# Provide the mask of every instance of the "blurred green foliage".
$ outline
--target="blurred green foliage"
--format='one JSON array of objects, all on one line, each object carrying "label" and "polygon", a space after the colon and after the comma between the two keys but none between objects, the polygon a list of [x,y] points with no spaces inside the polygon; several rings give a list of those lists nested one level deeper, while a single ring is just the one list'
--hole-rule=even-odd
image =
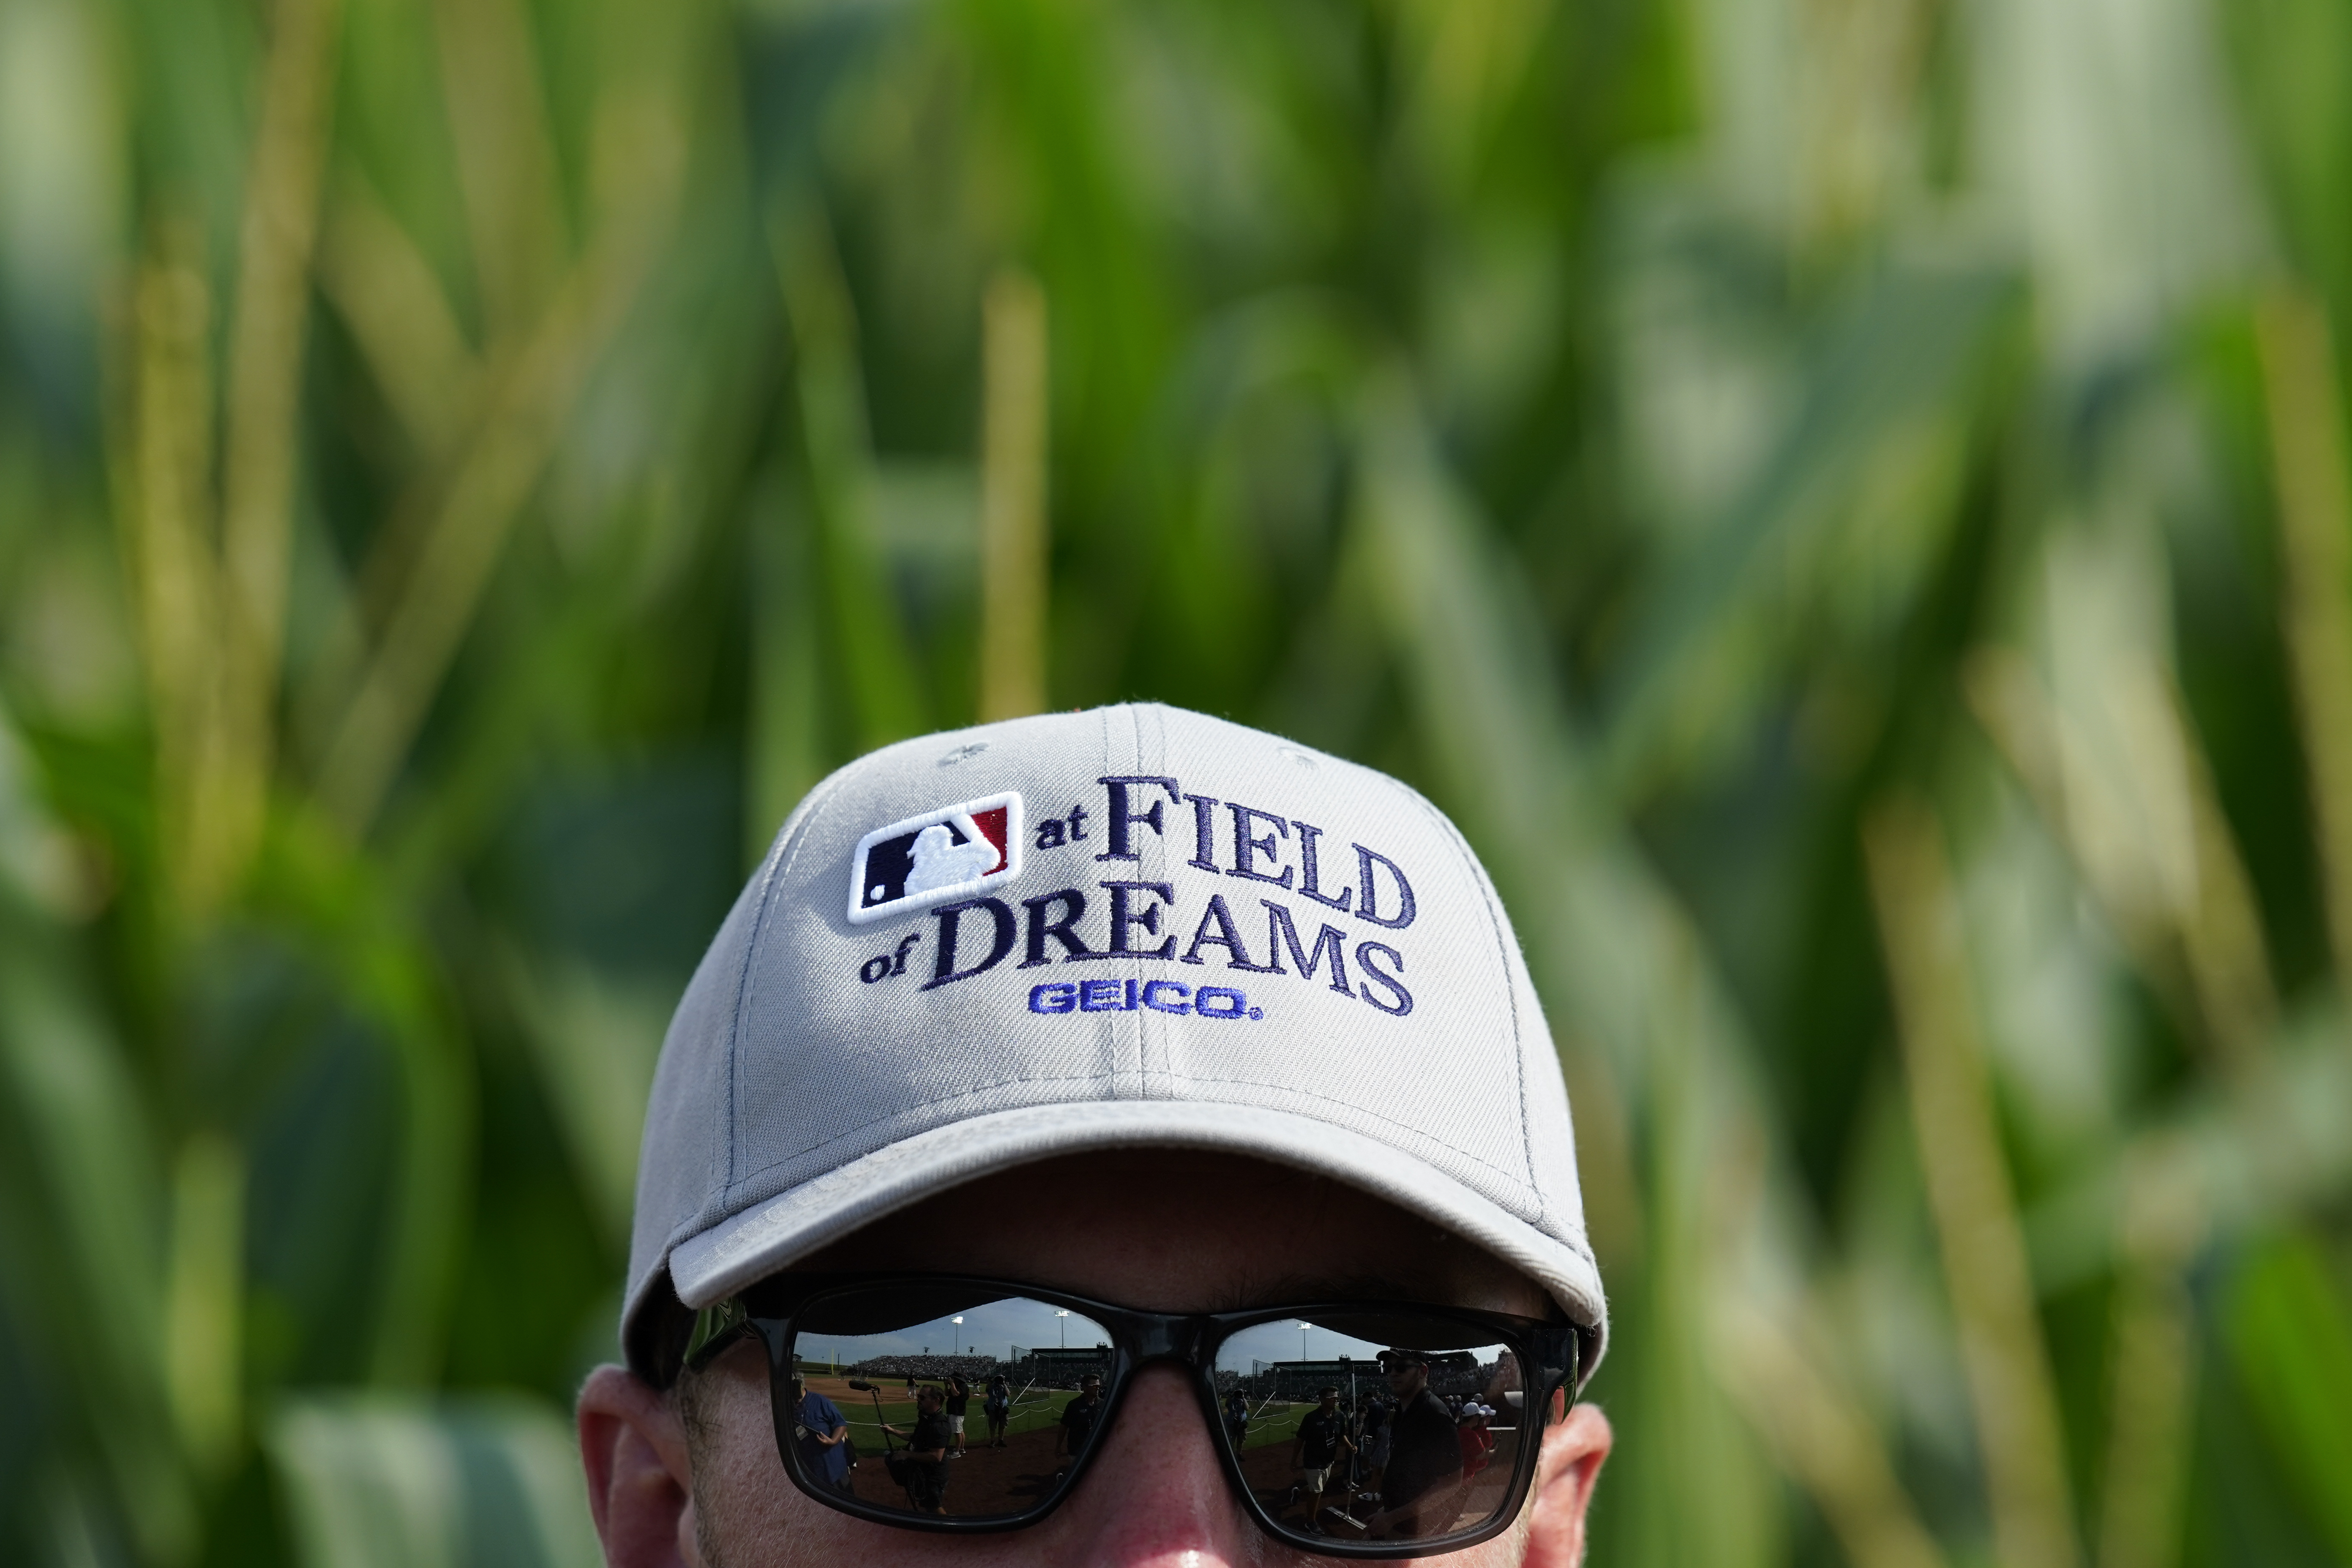
[{"label": "blurred green foliage", "polygon": [[[1400,773],[1430,791],[1482,848],[1519,921],[1568,1068],[1617,1347],[1592,1388],[1620,1428],[1595,1554],[1612,1565],[2352,1563],[2352,489],[2334,323],[2352,310],[2352,11],[2333,0],[0,0],[0,1559],[60,1564],[583,1563],[593,1557],[562,1426],[569,1390],[612,1346],[641,1101],[670,1000],[783,812],[823,772],[874,744],[980,713],[982,649],[1042,637],[1053,704],[1149,696],[1237,717]],[[1046,609],[994,592],[1001,519],[1024,515],[1023,367],[1045,371]]]}]

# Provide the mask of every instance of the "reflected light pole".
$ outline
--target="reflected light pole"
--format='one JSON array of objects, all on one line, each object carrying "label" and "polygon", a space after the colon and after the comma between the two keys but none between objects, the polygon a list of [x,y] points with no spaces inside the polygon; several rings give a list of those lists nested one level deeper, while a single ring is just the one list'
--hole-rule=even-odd
[{"label": "reflected light pole", "polygon": [[1060,1321],[1059,1325],[1062,1348],[1066,1348],[1066,1320],[1071,1315],[1068,1310],[1057,1310],[1055,1314]]}]

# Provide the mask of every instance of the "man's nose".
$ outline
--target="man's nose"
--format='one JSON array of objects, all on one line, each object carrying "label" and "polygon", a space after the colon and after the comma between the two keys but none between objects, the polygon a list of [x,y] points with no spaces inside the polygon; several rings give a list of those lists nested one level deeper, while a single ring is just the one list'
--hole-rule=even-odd
[{"label": "man's nose", "polygon": [[1181,1373],[1165,1365],[1141,1371],[1128,1389],[1119,1415],[1104,1436],[1102,1447],[1055,1518],[1056,1550],[1050,1561],[1077,1568],[1224,1568],[1265,1561],[1265,1538],[1250,1524],[1229,1489],[1196,1397]]}]

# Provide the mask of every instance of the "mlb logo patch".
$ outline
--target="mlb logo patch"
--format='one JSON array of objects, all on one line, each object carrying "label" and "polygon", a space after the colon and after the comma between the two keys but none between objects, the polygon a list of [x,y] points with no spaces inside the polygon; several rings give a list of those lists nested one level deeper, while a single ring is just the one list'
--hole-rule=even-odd
[{"label": "mlb logo patch", "polygon": [[847,917],[852,923],[866,923],[906,914],[979,893],[1019,874],[1023,826],[1022,796],[1006,793],[938,809],[871,831],[859,841],[854,853]]}]

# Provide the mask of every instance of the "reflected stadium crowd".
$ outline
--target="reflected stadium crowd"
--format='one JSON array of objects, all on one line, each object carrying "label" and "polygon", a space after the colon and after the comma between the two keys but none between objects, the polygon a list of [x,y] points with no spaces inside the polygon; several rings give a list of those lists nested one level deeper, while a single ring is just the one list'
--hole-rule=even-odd
[{"label": "reflected stadium crowd", "polygon": [[992,1356],[975,1354],[955,1355],[918,1354],[914,1355],[887,1355],[864,1359],[843,1370],[847,1373],[868,1378],[908,1378],[943,1380],[950,1376],[985,1379],[1002,1370],[1010,1371],[1010,1364]]},{"label": "reflected stadium crowd", "polygon": [[[1481,1363],[1466,1352],[1391,1349],[1358,1362],[1255,1363],[1249,1373],[1220,1368],[1213,1376],[1220,1427],[1260,1506],[1286,1527],[1305,1534],[1369,1542],[1429,1539],[1477,1526],[1505,1502],[1517,1461],[1524,1395],[1513,1357]],[[967,1516],[1020,1511],[1059,1487],[1081,1463],[1108,1408],[1107,1352],[1033,1352],[1006,1361],[986,1355],[887,1355],[867,1357],[835,1373],[874,1413],[855,1424],[881,1441],[883,1464],[859,1467],[852,1441],[839,1487],[889,1511]],[[890,1419],[881,1408],[885,1384],[895,1406]],[[841,1418],[828,1404],[819,1428]],[[965,1410],[976,1416],[967,1447]],[[1344,1384],[1329,1375],[1334,1366],[1347,1369]]]},{"label": "reflected stadium crowd", "polygon": [[[835,1369],[820,1364],[816,1369],[871,1379],[941,1381],[953,1376],[978,1383],[1000,1374],[1039,1388],[1076,1391],[1086,1373],[1108,1371],[1110,1358],[1106,1351],[1097,1357],[1045,1363],[1032,1354],[1008,1360],[987,1355],[897,1354],[869,1357]],[[1219,1397],[1238,1390],[1255,1399],[1311,1401],[1325,1384],[1354,1374],[1370,1384],[1384,1376],[1378,1363],[1369,1358],[1352,1365],[1344,1358],[1335,1363],[1271,1363],[1246,1373],[1221,1366],[1213,1375]],[[1456,1411],[1495,1385],[1501,1373],[1499,1362],[1431,1369],[1430,1388]],[[1343,1400],[1356,1395],[1342,1383]]]}]

